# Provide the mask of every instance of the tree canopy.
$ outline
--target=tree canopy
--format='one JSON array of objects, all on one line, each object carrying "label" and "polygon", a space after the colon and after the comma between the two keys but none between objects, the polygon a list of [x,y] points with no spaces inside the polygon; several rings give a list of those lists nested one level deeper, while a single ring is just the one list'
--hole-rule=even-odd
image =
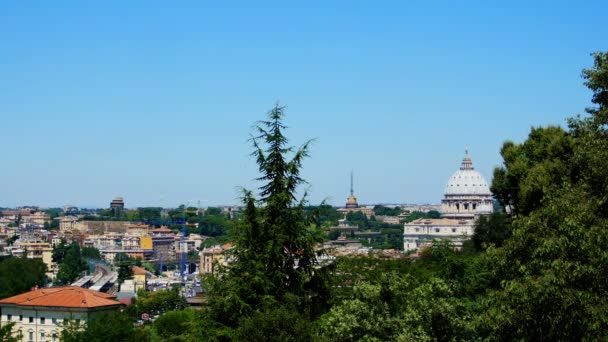
[{"label": "tree canopy", "polygon": [[16,295],[31,290],[32,287],[37,286],[42,287],[45,283],[47,277],[45,273],[47,268],[41,259],[33,259],[11,257],[0,260],[0,299]]}]

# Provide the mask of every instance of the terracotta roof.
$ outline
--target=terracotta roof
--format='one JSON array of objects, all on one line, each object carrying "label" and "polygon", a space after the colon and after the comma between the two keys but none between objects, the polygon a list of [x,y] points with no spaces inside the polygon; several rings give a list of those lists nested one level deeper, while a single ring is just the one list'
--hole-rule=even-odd
[{"label": "terracotta roof", "polygon": [[118,301],[121,301],[119,302],[127,306],[130,306],[132,303],[132,299],[134,298],[128,297],[124,298],[122,298]]},{"label": "terracotta roof", "polygon": [[94,308],[107,306],[120,305],[121,303],[115,300],[115,296],[74,286],[67,286],[65,287],[59,287],[38,289],[18,295],[0,300],[0,304],[10,304],[28,306],[63,307],[72,308]]},{"label": "terracotta roof", "polygon": [[135,266],[132,267],[133,273],[135,275],[145,275],[149,272],[147,270],[141,267]]}]

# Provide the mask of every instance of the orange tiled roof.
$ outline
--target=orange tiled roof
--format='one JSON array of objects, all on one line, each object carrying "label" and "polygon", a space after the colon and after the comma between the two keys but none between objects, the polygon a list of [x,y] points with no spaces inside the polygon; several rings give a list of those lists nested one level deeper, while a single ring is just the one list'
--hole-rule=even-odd
[{"label": "orange tiled roof", "polygon": [[135,275],[145,275],[149,272],[147,270],[141,267],[135,266],[132,267],[133,273]]},{"label": "orange tiled roof", "polygon": [[45,288],[35,290],[11,297],[0,300],[0,304],[10,304],[28,306],[63,307],[72,308],[93,308],[117,305],[121,305],[121,303],[115,300],[115,296],[74,286],[67,286],[65,287]]}]

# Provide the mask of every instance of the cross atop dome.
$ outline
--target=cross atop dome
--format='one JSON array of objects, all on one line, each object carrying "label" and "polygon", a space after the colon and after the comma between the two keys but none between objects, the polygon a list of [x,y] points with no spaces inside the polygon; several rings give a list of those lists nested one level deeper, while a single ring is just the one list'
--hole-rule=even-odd
[{"label": "cross atop dome", "polygon": [[472,164],[472,161],[469,155],[468,150],[467,148],[465,151],[465,155],[462,162],[460,169],[461,170],[473,170],[474,168]]}]

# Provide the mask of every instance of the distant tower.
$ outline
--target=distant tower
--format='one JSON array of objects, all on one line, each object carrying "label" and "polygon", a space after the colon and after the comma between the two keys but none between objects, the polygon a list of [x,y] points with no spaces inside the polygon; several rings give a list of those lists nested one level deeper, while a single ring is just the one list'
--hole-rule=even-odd
[{"label": "distant tower", "polygon": [[351,170],[350,185],[350,194],[348,198],[347,199],[346,208],[358,208],[358,204],[357,199],[354,195],[353,177],[353,173]]},{"label": "distant tower", "polygon": [[122,214],[124,210],[124,199],[121,197],[115,197],[111,202],[110,206],[112,213],[114,217],[120,217]]}]

